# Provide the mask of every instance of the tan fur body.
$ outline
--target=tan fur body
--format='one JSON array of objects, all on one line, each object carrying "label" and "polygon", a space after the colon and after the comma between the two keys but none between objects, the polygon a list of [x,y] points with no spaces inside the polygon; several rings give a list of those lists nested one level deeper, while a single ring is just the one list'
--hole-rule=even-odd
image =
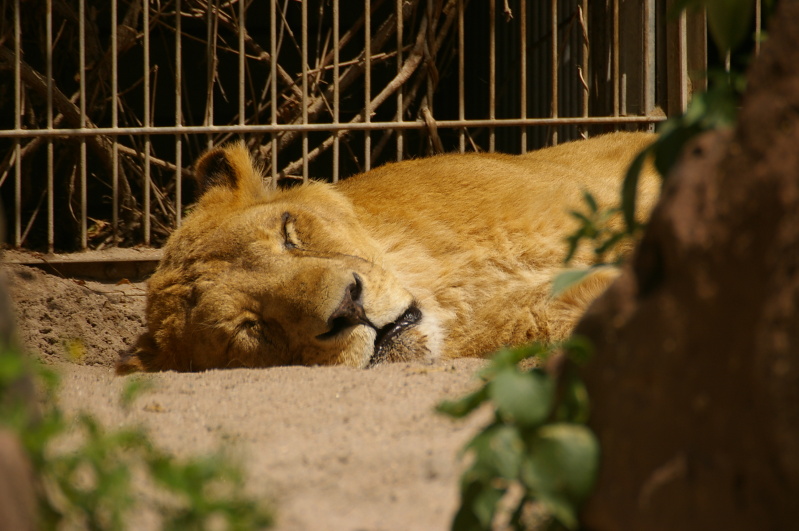
[{"label": "tan fur body", "polygon": [[[654,139],[650,134],[618,133],[516,156],[497,154],[452,154],[385,165],[336,185],[313,184],[284,191],[267,192],[260,185],[261,178],[241,146],[209,153],[197,164],[207,190],[195,210],[167,244],[164,259],[149,283],[147,316],[149,331],[119,366],[120,373],[135,370],[200,370],[214,367],[301,364],[344,364],[363,368],[376,362],[422,358],[484,356],[505,345],[565,338],[586,306],[615,276],[615,271],[601,270],[554,300],[551,296],[551,280],[564,269],[565,239],[578,226],[568,210],[580,209],[583,190],[591,191],[602,209],[618,203],[621,180],[631,160]],[[659,180],[647,164],[639,192],[639,211],[647,215],[658,193]],[[570,267],[582,267],[590,262],[590,250],[580,250]],[[407,320],[413,323],[397,328],[396,337],[386,331]]]}]

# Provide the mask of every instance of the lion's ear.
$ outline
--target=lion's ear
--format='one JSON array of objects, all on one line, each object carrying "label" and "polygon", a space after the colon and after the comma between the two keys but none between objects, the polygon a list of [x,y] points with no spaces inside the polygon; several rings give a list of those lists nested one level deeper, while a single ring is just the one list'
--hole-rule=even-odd
[{"label": "lion's ear", "polygon": [[262,182],[261,172],[256,166],[243,142],[236,143],[213,149],[202,155],[195,165],[195,175],[198,185],[198,198],[204,196],[213,189],[233,194],[238,197],[261,197],[264,193]]},{"label": "lion's ear", "polygon": [[145,333],[140,336],[135,345],[118,360],[115,367],[117,375],[125,375],[137,372],[144,372],[158,370],[154,366],[154,362],[156,358],[156,344],[152,337],[149,333]]}]

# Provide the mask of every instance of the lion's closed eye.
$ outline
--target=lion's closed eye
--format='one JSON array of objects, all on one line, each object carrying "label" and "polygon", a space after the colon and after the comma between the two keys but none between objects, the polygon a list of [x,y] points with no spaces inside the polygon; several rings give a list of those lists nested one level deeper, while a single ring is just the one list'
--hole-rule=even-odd
[{"label": "lion's closed eye", "polygon": [[257,318],[249,318],[249,317],[240,321],[236,327],[235,333],[239,338],[249,342],[250,341],[259,341],[264,337],[265,329],[263,322]]},{"label": "lion's closed eye", "polygon": [[285,247],[289,249],[294,249],[300,247],[301,243],[296,227],[296,218],[286,211],[282,216],[282,233]]}]

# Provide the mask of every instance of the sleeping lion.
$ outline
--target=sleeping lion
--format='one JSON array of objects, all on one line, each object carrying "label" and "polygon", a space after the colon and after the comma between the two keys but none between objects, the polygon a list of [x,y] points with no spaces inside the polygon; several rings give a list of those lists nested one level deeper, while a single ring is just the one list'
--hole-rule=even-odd
[{"label": "sleeping lion", "polygon": [[[201,157],[196,166],[201,195],[194,210],[166,244],[162,261],[149,281],[146,316],[149,329],[116,366],[119,373],[168,370],[199,371],[215,368],[292,365],[342,365],[365,368],[385,362],[488,355],[502,346],[561,339],[567,336],[584,309],[618,274],[603,268],[554,298],[551,281],[564,270],[565,238],[577,228],[569,210],[581,207],[583,190],[590,190],[602,209],[617,204],[621,180],[631,160],[655,138],[645,133],[616,133],[520,155],[492,154],[450,154],[389,164],[336,184],[311,183],[282,191],[265,188],[262,175],[241,143],[212,150]],[[639,192],[639,211],[647,215],[659,191],[659,180],[650,164],[645,168]],[[592,250],[578,250],[570,267],[590,265]]]}]

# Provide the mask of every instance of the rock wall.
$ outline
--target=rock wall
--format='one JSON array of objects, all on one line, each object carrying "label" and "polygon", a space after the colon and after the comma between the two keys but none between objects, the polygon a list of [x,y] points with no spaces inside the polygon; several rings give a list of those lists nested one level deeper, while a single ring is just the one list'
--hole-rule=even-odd
[{"label": "rock wall", "polygon": [[781,2],[767,40],[748,77],[748,87],[736,131],[705,135],[688,148],[670,178],[635,257],[620,279],[590,309],[576,331],[593,341],[597,353],[583,373],[592,402],[592,426],[601,440],[603,455],[597,491],[584,509],[584,526],[593,531],[746,529],[779,530],[799,527],[799,243],[799,2]]}]

